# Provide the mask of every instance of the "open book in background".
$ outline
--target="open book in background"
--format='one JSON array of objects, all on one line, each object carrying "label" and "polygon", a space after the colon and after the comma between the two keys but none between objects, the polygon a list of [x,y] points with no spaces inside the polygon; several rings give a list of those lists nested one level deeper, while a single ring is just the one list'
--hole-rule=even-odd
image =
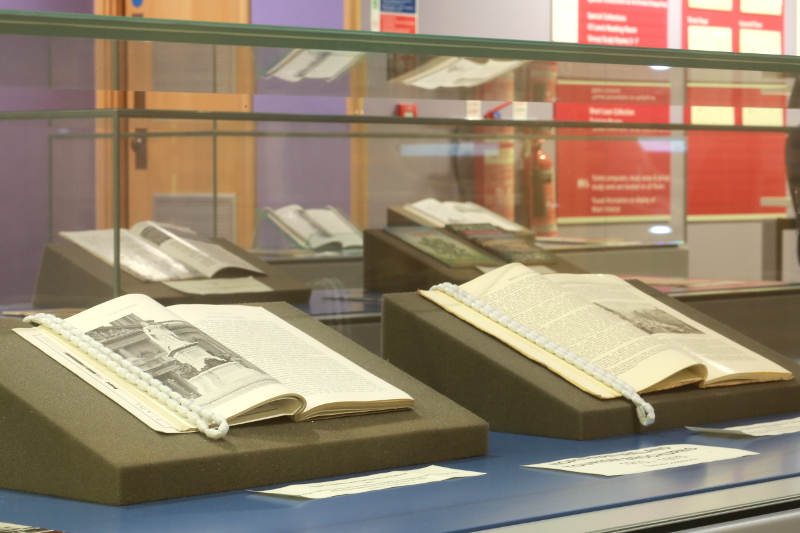
[{"label": "open book in background", "polygon": [[441,88],[470,88],[483,84],[523,65],[527,61],[519,60],[479,60],[457,57],[437,57],[416,68],[397,77],[391,81],[429,90]]},{"label": "open book in background", "polygon": [[[120,229],[120,266],[127,273],[143,281],[157,282],[209,278],[225,273],[248,273],[265,274],[262,270],[218,245],[207,240],[188,228],[150,221],[142,221],[127,229]],[[112,266],[114,262],[114,234],[112,229],[81,231],[64,231],[59,234]]]},{"label": "open book in background", "polygon": [[329,82],[334,80],[347,71],[363,56],[364,52],[296,49],[286,54],[280,61],[266,72],[262,77],[266,79],[273,77],[290,82],[298,82],[304,79],[322,79]]},{"label": "open book in background", "polygon": [[[133,294],[116,298],[69,318],[68,322],[195,403],[226,417],[231,425],[284,416],[295,421],[412,408],[414,400],[404,392],[376,377],[318,341],[261,307],[224,305],[179,305],[166,308],[144,295]],[[16,329],[17,333],[155,430],[166,433],[176,433],[196,430],[183,419],[60,337],[42,327]]]},{"label": "open book in background", "polygon": [[[615,276],[599,274],[539,274],[520,264],[513,263],[494,270],[462,285],[463,289],[508,316],[625,381],[641,393],[694,384],[707,387],[792,379],[791,373],[768,359],[725,337],[653,298]],[[603,399],[620,397],[618,392],[554,355],[440,291],[419,291],[422,295],[451,313],[507,344],[529,358],[543,365],[588,393]]]},{"label": "open book in background", "polygon": [[295,203],[277,209],[263,208],[262,211],[270,222],[271,222],[300,248],[318,251],[331,251],[363,248],[363,233],[335,208],[331,206],[321,208],[305,209]]},{"label": "open book in background", "polygon": [[513,232],[524,231],[524,227],[503,217],[484,207],[472,202],[445,201],[443,202],[433,198],[427,198],[413,203],[407,204],[399,208],[400,212],[415,222],[435,228],[441,228],[451,224],[491,224],[504,230]]},{"label": "open book in background", "polygon": [[494,225],[495,224],[448,224],[446,228],[484,249],[500,257],[508,262],[516,262],[528,265],[536,265],[553,264],[557,262],[557,257],[552,253],[537,246],[534,242],[535,238],[532,233],[509,232]]}]

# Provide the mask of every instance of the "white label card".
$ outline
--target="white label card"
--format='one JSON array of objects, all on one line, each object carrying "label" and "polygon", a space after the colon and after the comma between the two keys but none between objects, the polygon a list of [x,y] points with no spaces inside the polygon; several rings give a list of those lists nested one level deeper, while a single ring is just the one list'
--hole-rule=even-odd
[{"label": "white label card", "polygon": [[528,102],[518,102],[516,101],[512,103],[512,120],[527,120],[528,116]]},{"label": "white label card", "polygon": [[755,452],[730,448],[683,444],[644,448],[622,452],[578,458],[572,458],[546,463],[522,466],[533,468],[547,469],[606,476],[614,476],[634,474],[737,458],[750,455],[759,455]]},{"label": "white label card", "polygon": [[291,485],[277,489],[253,492],[267,495],[288,496],[309,499],[318,499],[380,490],[411,485],[423,484],[457,478],[485,475],[484,473],[447,468],[434,465],[414,470],[404,471],[396,471],[325,482]]},{"label": "white label card", "polygon": [[183,293],[200,295],[225,294],[260,293],[271,292],[273,289],[260,281],[251,276],[247,277],[231,278],[218,278],[194,280],[166,281],[161,283]]},{"label": "white label card", "polygon": [[482,118],[482,101],[478,100],[466,100],[466,118],[470,120],[477,120]]},{"label": "white label card", "polygon": [[755,436],[755,437],[780,435],[790,433],[800,432],[800,417],[783,420],[749,425],[737,426],[721,429],[687,426],[687,429],[694,431],[705,433],[728,435]]}]

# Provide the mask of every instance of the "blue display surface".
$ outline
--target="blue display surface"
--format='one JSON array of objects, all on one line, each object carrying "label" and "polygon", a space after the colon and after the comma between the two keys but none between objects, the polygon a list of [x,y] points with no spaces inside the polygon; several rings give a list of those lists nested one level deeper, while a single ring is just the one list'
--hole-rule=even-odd
[{"label": "blue display surface", "polygon": [[[488,456],[440,463],[450,467],[483,472],[488,475],[319,500],[296,500],[262,496],[244,490],[122,507],[113,507],[4,490],[0,490],[0,521],[55,529],[71,533],[146,532],[322,532],[333,533],[474,531],[695,494],[800,475],[800,434],[755,438],[723,438],[698,435],[682,428],[638,436],[627,436],[582,442],[496,433],[491,434],[490,452]],[[761,455],[614,478],[523,468],[519,465],[655,446],[684,443],[748,449]],[[788,418],[796,414],[717,424],[718,427]]]}]

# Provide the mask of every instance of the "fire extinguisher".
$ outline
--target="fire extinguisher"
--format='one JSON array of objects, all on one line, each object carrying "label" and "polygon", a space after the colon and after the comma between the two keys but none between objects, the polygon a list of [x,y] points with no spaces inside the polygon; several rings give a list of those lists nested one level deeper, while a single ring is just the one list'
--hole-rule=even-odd
[{"label": "fire extinguisher", "polygon": [[528,223],[537,236],[555,236],[557,232],[557,223],[555,185],[553,163],[549,156],[542,149],[542,140],[536,140],[526,139],[525,144],[525,175],[529,177],[525,182],[526,205],[530,206]]}]

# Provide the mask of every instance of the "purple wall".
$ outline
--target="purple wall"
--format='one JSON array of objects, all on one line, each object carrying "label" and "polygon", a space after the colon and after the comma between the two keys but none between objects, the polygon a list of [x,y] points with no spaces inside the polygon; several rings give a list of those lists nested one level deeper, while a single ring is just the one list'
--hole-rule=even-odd
[{"label": "purple wall", "polygon": [[[53,195],[51,200],[48,183],[50,134],[94,131],[94,121],[70,121],[17,120],[0,122],[0,254],[0,306],[30,303],[43,249],[49,238],[52,206],[54,230],[94,225],[94,145],[92,141],[53,140]],[[0,111],[21,111],[59,109],[90,109],[94,108],[93,73],[93,50],[91,41],[2,35],[0,42]],[[0,9],[39,10],[92,13],[93,0],[0,0]]]},{"label": "purple wall", "polygon": [[[333,205],[346,214],[350,211],[350,190],[349,185],[350,167],[349,152],[350,146],[348,138],[296,138],[264,137],[257,140],[258,207],[270,206],[274,208],[293,203],[311,208]],[[330,83],[305,80],[296,84],[275,80],[259,80],[258,94],[254,99],[254,111],[307,114],[345,114],[345,98],[349,93],[349,76],[345,76]],[[343,29],[343,2],[336,0],[252,0],[252,24],[334,29]],[[258,128],[263,131],[300,132],[348,132],[350,126],[340,125],[281,123],[261,123]],[[257,60],[261,71],[267,69],[284,55],[284,50],[257,50]],[[280,244],[277,233],[267,223],[261,225],[259,232],[261,247],[274,247]],[[285,96],[307,90],[312,94],[321,94],[316,83],[324,85],[324,91],[337,96],[330,97],[304,96]]]},{"label": "purple wall", "polygon": [[0,0],[0,9],[13,10],[40,11],[83,13],[93,13],[93,0]]}]

